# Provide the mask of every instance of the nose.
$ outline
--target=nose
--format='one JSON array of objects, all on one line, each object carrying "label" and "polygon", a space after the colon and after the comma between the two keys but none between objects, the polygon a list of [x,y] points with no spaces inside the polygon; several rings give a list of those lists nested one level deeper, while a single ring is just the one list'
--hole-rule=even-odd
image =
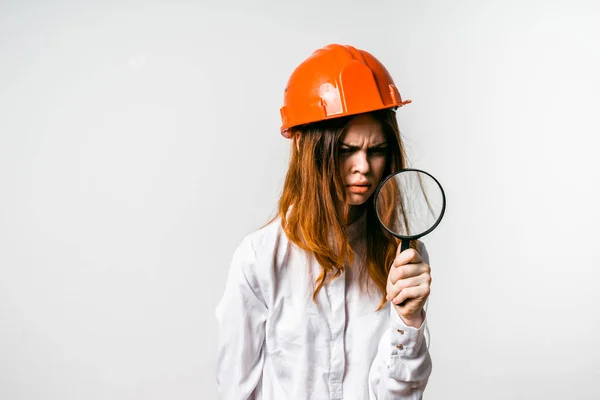
[{"label": "nose", "polygon": [[353,168],[352,172],[355,173],[367,174],[370,170],[370,166],[368,157],[366,151],[357,151],[354,156]]}]

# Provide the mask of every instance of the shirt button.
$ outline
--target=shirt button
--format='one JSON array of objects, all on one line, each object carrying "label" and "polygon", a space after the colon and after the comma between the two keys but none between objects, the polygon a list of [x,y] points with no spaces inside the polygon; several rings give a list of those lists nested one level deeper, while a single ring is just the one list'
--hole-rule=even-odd
[{"label": "shirt button", "polygon": [[397,329],[398,333],[403,334],[404,334],[404,331],[401,329]]},{"label": "shirt button", "polygon": [[398,344],[396,347],[401,350],[403,349],[403,345],[402,344]]}]

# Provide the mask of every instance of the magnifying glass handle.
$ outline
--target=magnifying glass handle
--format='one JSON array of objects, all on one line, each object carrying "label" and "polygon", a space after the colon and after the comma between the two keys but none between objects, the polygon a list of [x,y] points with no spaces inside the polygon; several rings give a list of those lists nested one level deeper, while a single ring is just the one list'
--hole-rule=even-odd
[{"label": "magnifying glass handle", "polygon": [[402,240],[401,247],[401,252],[403,252],[409,248],[410,246],[410,240]]}]

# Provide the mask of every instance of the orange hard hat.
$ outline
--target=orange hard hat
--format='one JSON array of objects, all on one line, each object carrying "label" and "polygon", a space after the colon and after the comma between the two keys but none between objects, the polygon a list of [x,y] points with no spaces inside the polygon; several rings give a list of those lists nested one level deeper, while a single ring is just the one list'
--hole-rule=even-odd
[{"label": "orange hard hat", "polygon": [[290,127],[378,110],[391,108],[395,109],[411,102],[411,100],[402,101],[400,94],[385,66],[370,53],[347,45],[331,44],[323,48],[317,50],[294,70],[288,81],[284,94],[284,103],[280,110],[282,120],[281,133],[286,139],[291,137]]}]

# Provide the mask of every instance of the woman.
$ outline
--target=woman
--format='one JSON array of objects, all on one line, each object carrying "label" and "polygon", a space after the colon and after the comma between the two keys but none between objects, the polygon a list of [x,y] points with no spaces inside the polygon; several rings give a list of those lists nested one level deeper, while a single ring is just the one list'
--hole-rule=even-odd
[{"label": "woman", "polygon": [[405,167],[405,158],[394,110],[405,104],[385,67],[369,53],[349,46],[331,45],[316,51],[293,71],[285,91],[281,133],[291,140],[292,155],[276,217],[264,227],[246,237],[234,253],[224,294],[216,310],[219,325],[218,388],[221,399],[421,399],[431,371],[431,362],[424,337],[425,321],[424,305],[428,297],[431,280],[427,254],[422,243],[411,243],[410,249],[400,253],[400,243],[380,226],[373,207],[373,194],[380,181],[392,172]]}]

